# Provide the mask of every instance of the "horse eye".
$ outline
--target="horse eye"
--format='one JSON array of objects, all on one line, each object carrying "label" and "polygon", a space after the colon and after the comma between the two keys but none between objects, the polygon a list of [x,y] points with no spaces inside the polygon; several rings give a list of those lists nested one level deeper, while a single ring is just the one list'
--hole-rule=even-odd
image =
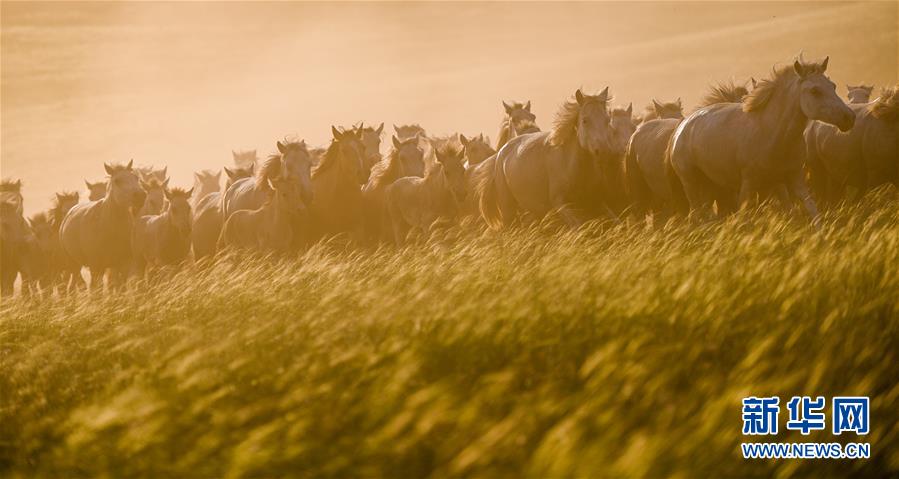
[{"label": "horse eye", "polygon": [[822,93],[819,87],[814,87],[812,88],[811,89],[811,93],[816,96],[820,96]]}]

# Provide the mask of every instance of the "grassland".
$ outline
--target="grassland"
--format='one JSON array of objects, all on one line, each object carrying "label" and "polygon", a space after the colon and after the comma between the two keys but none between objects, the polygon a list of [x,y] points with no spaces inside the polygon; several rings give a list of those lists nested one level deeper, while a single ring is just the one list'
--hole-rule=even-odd
[{"label": "grassland", "polygon": [[[169,282],[116,295],[45,302],[3,301],[0,319],[0,476],[266,477],[288,475],[326,477],[617,477],[826,476],[899,474],[899,203],[894,194],[873,195],[860,204],[829,213],[818,231],[802,220],[760,209],[704,226],[675,223],[659,230],[632,223],[559,233],[549,224],[495,235],[469,224],[405,250],[353,251],[331,243],[286,260],[225,258],[210,268],[187,268]],[[854,461],[744,461],[740,455],[740,400],[747,395],[871,395],[871,459]],[[778,441],[833,441],[829,432],[804,437],[781,430]]]}]

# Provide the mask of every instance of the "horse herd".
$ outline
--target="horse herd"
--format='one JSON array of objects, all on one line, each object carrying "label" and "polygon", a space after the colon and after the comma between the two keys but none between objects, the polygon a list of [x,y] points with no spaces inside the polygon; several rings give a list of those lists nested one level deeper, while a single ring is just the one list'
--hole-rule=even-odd
[{"label": "horse herd", "polygon": [[2,182],[2,293],[11,295],[17,275],[22,274],[24,293],[61,293],[87,285],[80,270],[90,268],[91,288],[100,287],[105,274],[111,287],[122,285],[129,275],[140,276],[193,259],[202,263],[226,248],[281,254],[297,251],[328,237],[344,236],[356,244],[406,243],[411,231],[426,232],[438,224],[478,215],[494,230],[555,214],[572,228],[592,219],[651,218],[655,224],[675,215],[722,216],[762,200],[773,199],[789,210],[798,204],[814,221],[818,210],[886,183],[899,184],[899,87],[887,88],[873,102],[871,86],[849,86],[849,105],[838,96],[835,85],[825,74],[829,61],[807,62],[799,58],[792,65],[775,68],[769,78],[741,86],[732,82],[715,85],[697,108],[685,118],[682,103],[653,101],[642,114],[634,114],[632,105],[614,108],[608,88],[593,96],[579,90],[559,108],[552,128],[542,132],[528,102],[503,103],[505,114],[495,146],[483,135],[430,136],[418,125],[395,126],[387,155],[379,153],[384,126],[332,127],[332,139],[326,148],[309,148],[304,141],[277,141],[277,152],[260,162],[255,151],[233,152],[234,167],[224,167],[224,187],[220,172],[200,171],[191,189],[170,187],[166,169],[140,168],[128,164],[104,164],[107,180],[88,184],[88,202],[79,202],[79,193],[57,193],[51,209],[24,219],[20,180]]}]

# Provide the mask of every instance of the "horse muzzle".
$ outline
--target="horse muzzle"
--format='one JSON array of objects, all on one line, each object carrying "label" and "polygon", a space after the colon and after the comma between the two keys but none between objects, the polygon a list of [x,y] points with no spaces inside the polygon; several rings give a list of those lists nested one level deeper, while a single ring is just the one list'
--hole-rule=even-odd
[{"label": "horse muzzle", "polygon": [[146,193],[142,191],[138,192],[135,192],[132,197],[132,206],[136,208],[140,208],[143,206],[146,199]]},{"label": "horse muzzle", "polygon": [[847,110],[842,116],[842,117],[836,126],[843,132],[847,132],[853,128],[856,118],[854,114],[851,110]]}]

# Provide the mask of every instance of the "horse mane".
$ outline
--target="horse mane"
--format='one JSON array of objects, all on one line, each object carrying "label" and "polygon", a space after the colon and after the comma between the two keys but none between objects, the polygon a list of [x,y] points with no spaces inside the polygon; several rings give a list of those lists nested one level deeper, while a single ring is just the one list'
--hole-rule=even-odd
[{"label": "horse mane", "polygon": [[[263,163],[261,167],[256,171],[255,176],[256,186],[259,188],[268,188],[268,180],[276,178],[281,174],[281,170],[283,155],[280,153],[271,153]],[[308,156],[308,151],[303,141],[289,140],[285,139],[282,143],[286,152],[294,149],[305,149]]]},{"label": "horse mane", "polygon": [[[570,140],[576,133],[577,125],[577,121],[581,107],[575,99],[571,98],[562,104],[556,113],[553,124],[553,128],[550,132],[549,139],[550,144],[554,146],[559,146]],[[609,97],[604,104],[608,103],[613,98]]]},{"label": "horse mane", "polygon": [[120,163],[114,163],[112,164],[107,164],[109,171],[110,169],[109,175],[110,177],[118,173],[123,172],[134,172],[134,168],[129,167],[129,165]]},{"label": "horse mane", "polygon": [[311,177],[315,178],[339,162],[340,152],[340,141],[336,139],[332,139],[324,154],[322,155],[318,164],[311,170]]},{"label": "horse mane", "polygon": [[20,180],[15,181],[7,179],[0,181],[0,192],[11,192],[20,193],[22,184]]},{"label": "horse mane", "polygon": [[385,159],[375,164],[371,170],[370,177],[373,188],[378,189],[399,178],[401,163],[400,165],[399,153],[398,149],[393,148]]},{"label": "horse mane", "polygon": [[45,225],[52,226],[52,222],[50,217],[47,212],[40,212],[32,215],[29,219],[29,223],[33,228],[37,225]]},{"label": "horse mane", "polygon": [[[756,111],[764,109],[774,95],[776,91],[798,78],[793,65],[792,64],[784,66],[775,67],[770,78],[760,80],[755,88],[742,99],[743,111],[748,112]],[[805,70],[816,73],[823,73],[823,68],[821,64],[815,63],[807,63],[800,59],[798,61]]]},{"label": "horse mane", "polygon": [[178,187],[174,187],[169,190],[169,196],[173,197],[173,198],[177,197],[181,197],[187,200],[192,192],[184,188]]},{"label": "horse mane", "polygon": [[700,108],[722,103],[738,103],[742,101],[745,96],[749,93],[748,89],[743,85],[736,85],[732,79],[726,82],[720,82],[711,86],[709,92],[703,97],[698,106]]},{"label": "horse mane", "polygon": [[882,120],[890,122],[899,120],[899,85],[892,87],[883,89],[881,95],[869,108],[870,113],[876,118]]},{"label": "horse mane", "polygon": [[[450,142],[446,142],[438,147],[434,157],[440,158],[441,157],[448,157],[455,158],[461,165],[464,157],[464,149],[459,145],[454,144]],[[425,179],[435,174],[443,169],[443,165],[439,160],[434,162],[428,169],[425,175]]]},{"label": "horse mane", "polygon": [[77,204],[79,197],[79,192],[74,192],[66,191],[61,193],[57,193],[52,200],[50,212],[52,213],[51,221],[52,221],[54,225],[60,225],[63,218],[67,211],[62,211],[62,207],[65,200],[70,200]]}]

